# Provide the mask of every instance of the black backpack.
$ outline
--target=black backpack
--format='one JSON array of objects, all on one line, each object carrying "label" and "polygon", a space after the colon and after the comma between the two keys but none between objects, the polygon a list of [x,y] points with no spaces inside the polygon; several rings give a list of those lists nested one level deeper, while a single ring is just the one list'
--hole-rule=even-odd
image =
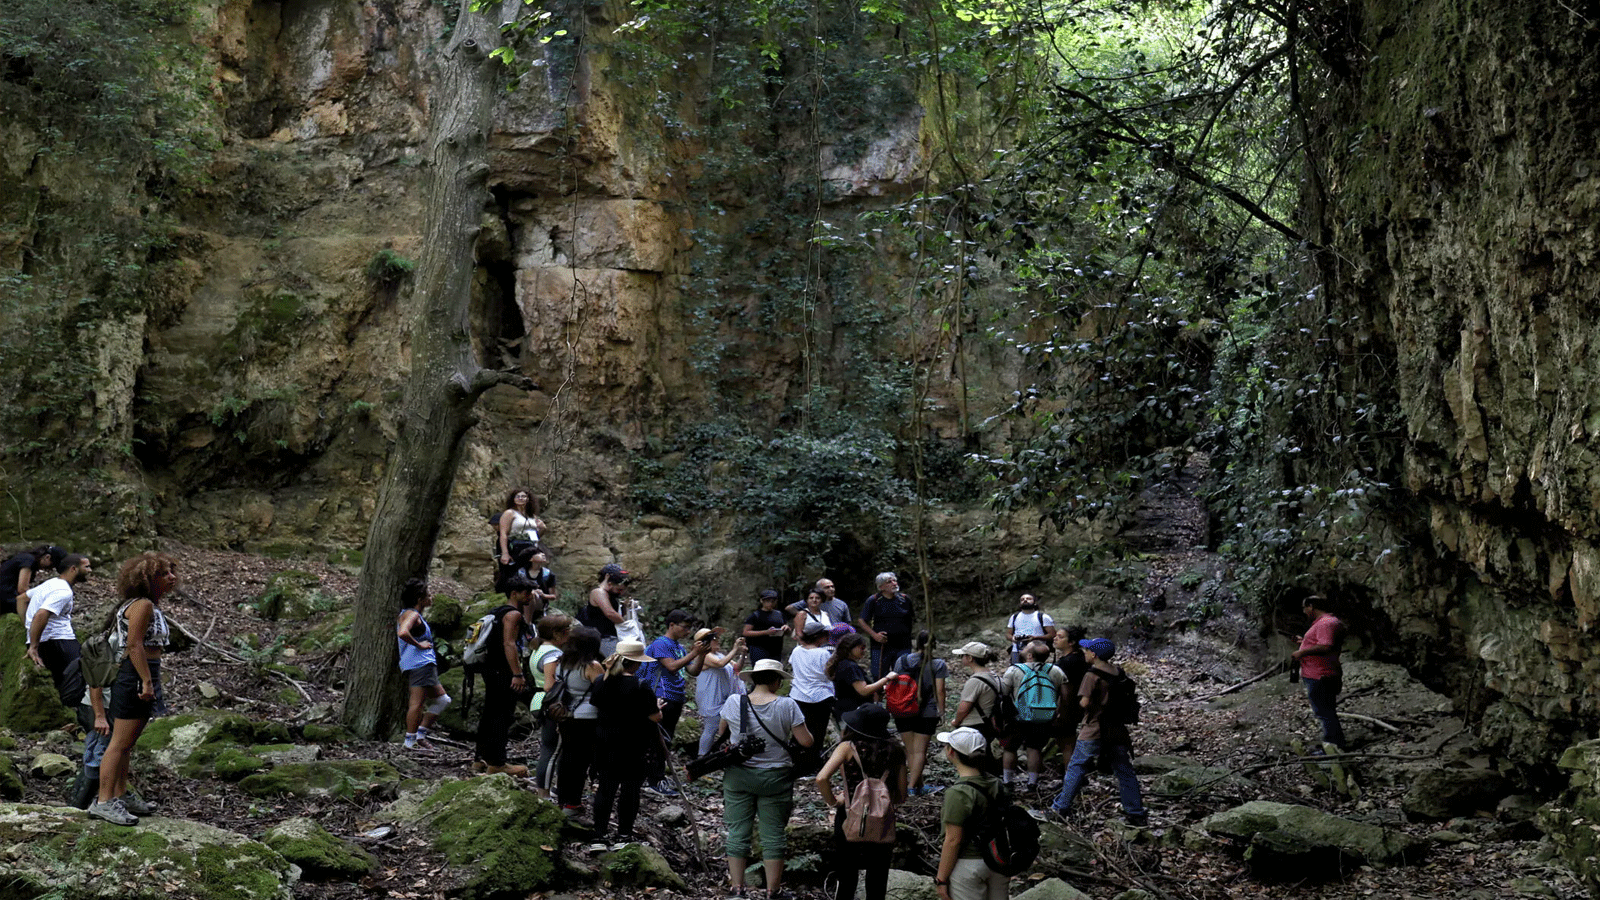
[{"label": "black backpack", "polygon": [[994,694],[995,700],[988,715],[983,717],[978,729],[992,740],[1006,735],[1017,718],[1017,707],[1012,697],[992,675],[986,673],[973,676]]},{"label": "black backpack", "polygon": [[1100,718],[1101,723],[1127,726],[1140,724],[1140,705],[1136,681],[1121,671],[1114,675],[1092,668],[1088,671],[1106,682],[1108,689],[1108,697]]},{"label": "black backpack", "polygon": [[1008,876],[1015,876],[1027,870],[1040,853],[1040,829],[1038,823],[1027,810],[1012,803],[1009,793],[1002,784],[996,795],[989,797],[988,807],[974,837],[986,866],[992,871]]}]

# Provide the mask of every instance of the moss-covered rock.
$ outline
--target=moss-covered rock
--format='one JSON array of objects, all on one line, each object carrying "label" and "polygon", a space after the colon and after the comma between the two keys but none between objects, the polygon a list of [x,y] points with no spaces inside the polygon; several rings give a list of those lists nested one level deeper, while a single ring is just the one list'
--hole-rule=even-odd
[{"label": "moss-covered rock", "polygon": [[303,654],[318,654],[339,651],[349,646],[354,624],[354,612],[350,609],[340,609],[320,614],[311,621],[308,629],[291,639],[289,643],[292,648]]},{"label": "moss-covered rock", "polygon": [[1186,765],[1164,772],[1152,782],[1150,790],[1153,795],[1172,797],[1193,797],[1215,792],[1255,795],[1257,788],[1248,778],[1234,774],[1230,769],[1193,765]]},{"label": "moss-covered rock", "polygon": [[30,762],[29,771],[33,777],[42,778],[58,778],[73,774],[77,771],[77,766],[72,760],[61,754],[55,753],[40,753]]},{"label": "moss-covered rock", "polygon": [[1016,900],[1092,900],[1091,896],[1059,878],[1048,878],[1037,883],[1032,887],[1017,895]]},{"label": "moss-covered rock", "polygon": [[1573,873],[1588,890],[1591,896],[1600,896],[1600,834],[1590,826],[1600,821],[1600,739],[1575,744],[1563,753],[1557,765],[1570,775],[1569,787],[1553,802],[1540,810],[1537,821]]},{"label": "moss-covered rock", "polygon": [[148,737],[148,750],[159,764],[175,769],[187,778],[202,777],[212,772],[220,756],[231,747],[235,752],[229,756],[232,777],[243,777],[245,773],[237,769],[241,756],[260,756],[245,749],[259,745],[290,745],[289,729],[280,723],[254,720],[238,713],[201,711],[194,714],[154,720],[141,737],[140,746],[145,746]]},{"label": "moss-covered rock", "polygon": [[44,732],[56,729],[70,722],[73,716],[61,703],[49,673],[33,664],[26,654],[26,637],[21,620],[18,616],[0,616],[0,683],[6,686],[0,693],[0,726],[16,732]]},{"label": "moss-covered rock", "polygon": [[299,570],[283,570],[270,576],[262,592],[252,601],[252,605],[258,614],[269,620],[302,621],[329,607],[327,596],[320,591],[320,579],[311,573]]},{"label": "moss-covered rock", "polygon": [[401,779],[400,773],[388,762],[369,760],[332,760],[284,765],[246,777],[240,783],[240,789],[253,796],[264,797],[287,795],[303,797],[330,796],[349,799],[364,796],[393,797]]},{"label": "moss-covered rock", "polygon": [[156,817],[142,819],[137,829],[123,828],[92,819],[76,809],[18,804],[0,804],[0,844],[10,848],[0,859],[0,883],[6,884],[6,897],[44,897],[65,900],[291,900],[298,870],[268,846],[240,835],[197,822]]},{"label": "moss-covered rock", "polygon": [[519,788],[509,776],[495,775],[446,782],[420,799],[408,796],[384,809],[382,815],[393,821],[426,830],[433,847],[447,858],[456,882],[447,891],[468,900],[526,896],[554,882],[563,861],[550,849],[559,846],[565,818],[556,805]]},{"label": "moss-covered rock", "polygon": [[647,845],[633,844],[606,855],[601,864],[601,874],[606,883],[615,887],[666,888],[682,891],[687,887],[682,877],[672,869],[671,864],[659,853]]},{"label": "moss-covered rock", "polygon": [[441,635],[450,635],[459,633],[464,619],[464,610],[462,604],[453,598],[442,595],[436,595],[426,615],[435,633]]},{"label": "moss-covered rock", "polygon": [[1337,877],[1352,864],[1385,865],[1414,861],[1424,855],[1427,845],[1409,836],[1374,825],[1350,821],[1310,807],[1266,801],[1253,801],[1208,817],[1201,826],[1208,832],[1247,844],[1245,858],[1259,876],[1274,878],[1312,879]]},{"label": "moss-covered rock", "polygon": [[270,764],[263,758],[246,752],[237,747],[229,746],[221,749],[212,761],[212,770],[217,777],[225,781],[238,781],[250,775],[266,770]]},{"label": "moss-covered rock", "polygon": [[0,756],[0,800],[11,801],[19,801],[23,795],[23,783],[21,775],[13,761],[8,757]]},{"label": "moss-covered rock", "polygon": [[370,872],[374,863],[373,858],[364,850],[331,834],[311,819],[298,817],[284,821],[265,832],[260,840],[292,863],[299,866],[307,879],[355,880]]}]

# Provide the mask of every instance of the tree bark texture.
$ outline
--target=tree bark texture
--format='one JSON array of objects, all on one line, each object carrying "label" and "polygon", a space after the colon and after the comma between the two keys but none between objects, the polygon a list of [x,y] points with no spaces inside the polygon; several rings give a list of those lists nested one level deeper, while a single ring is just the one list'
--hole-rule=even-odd
[{"label": "tree bark texture", "polygon": [[[414,307],[411,366],[403,398],[397,435],[368,534],[358,591],[343,720],[357,735],[367,739],[389,738],[403,715],[403,694],[394,629],[403,584],[409,577],[425,577],[456,474],[466,433],[476,421],[473,410],[479,396],[502,377],[479,366],[472,349],[469,314],[475,244],[487,195],[488,147],[495,96],[502,82],[501,64],[488,56],[500,41],[495,7],[477,13],[464,1],[452,39],[440,55],[430,105],[428,215],[412,300]],[[504,9],[512,17],[521,4],[513,0]]]}]

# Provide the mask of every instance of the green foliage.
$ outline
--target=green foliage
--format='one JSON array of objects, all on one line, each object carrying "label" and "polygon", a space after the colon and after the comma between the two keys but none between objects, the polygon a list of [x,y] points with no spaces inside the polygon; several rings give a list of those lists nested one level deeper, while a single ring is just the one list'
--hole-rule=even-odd
[{"label": "green foliage", "polygon": [[367,276],[375,285],[392,287],[409,278],[413,273],[416,265],[414,261],[392,249],[385,248],[378,251],[369,262],[365,270]]}]

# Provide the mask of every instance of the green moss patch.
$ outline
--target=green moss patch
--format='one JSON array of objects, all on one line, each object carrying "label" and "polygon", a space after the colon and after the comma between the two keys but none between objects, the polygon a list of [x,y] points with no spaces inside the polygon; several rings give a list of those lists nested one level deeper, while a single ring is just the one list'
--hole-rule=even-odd
[{"label": "green moss patch", "polygon": [[564,817],[556,805],[519,788],[509,776],[495,775],[445,783],[416,806],[416,824],[431,831],[433,845],[465,878],[459,897],[476,900],[505,896],[521,896],[549,885],[557,876],[557,855],[542,848],[560,845]]},{"label": "green moss patch", "polygon": [[266,772],[251,775],[240,781],[240,789],[253,796],[264,797],[287,795],[304,797],[329,796],[349,799],[364,796],[393,796],[401,779],[399,772],[387,762],[368,760],[332,760],[283,765]]},{"label": "green moss patch", "polygon": [[342,725],[331,725],[316,723],[308,723],[302,728],[302,739],[321,744],[354,741],[356,736]]},{"label": "green moss patch", "polygon": [[374,863],[372,857],[364,850],[329,833],[314,821],[304,818],[293,818],[275,826],[263,835],[262,841],[290,862],[300,866],[307,878],[333,880],[355,880],[369,873]]},{"label": "green moss patch", "polygon": [[48,672],[33,665],[26,655],[26,637],[21,619],[16,616],[2,616],[0,620],[0,682],[6,686],[0,693],[0,726],[16,732],[46,732],[60,727],[71,721],[71,714],[62,705]]}]

